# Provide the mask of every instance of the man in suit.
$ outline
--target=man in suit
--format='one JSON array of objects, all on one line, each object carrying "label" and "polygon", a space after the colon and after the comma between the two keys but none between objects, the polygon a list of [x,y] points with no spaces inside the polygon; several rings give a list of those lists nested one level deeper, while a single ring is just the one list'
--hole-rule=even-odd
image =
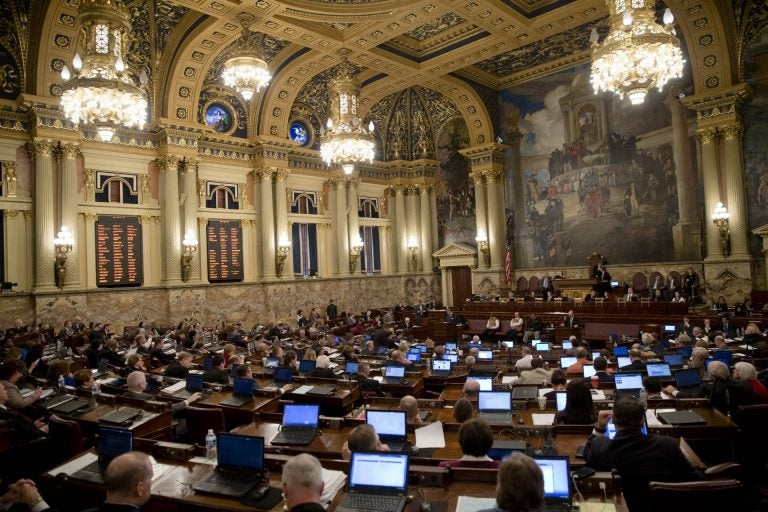
[{"label": "man in suit", "polygon": [[285,509],[289,512],[325,512],[325,508],[320,504],[324,486],[322,467],[318,459],[309,454],[303,453],[290,458],[284,465],[282,469],[282,492],[285,502]]},{"label": "man in suit", "polygon": [[605,357],[599,356],[601,357],[596,357],[593,361],[593,366],[597,377],[599,382],[615,382],[615,378],[612,374],[607,371],[608,366],[608,362]]},{"label": "man in suit", "polygon": [[620,372],[646,372],[646,367],[642,360],[642,353],[640,349],[632,348],[629,353],[631,364],[620,368]]},{"label": "man in suit", "polygon": [[633,289],[632,287],[628,287],[627,289],[627,293],[625,294],[624,299],[627,302],[635,302],[639,300],[639,297],[635,294]]},{"label": "man in suit", "polygon": [[520,377],[518,381],[519,384],[528,385],[539,385],[543,383],[549,383],[551,378],[551,372],[543,368],[544,362],[542,358],[537,357],[531,359],[530,363],[531,367],[531,370],[523,371],[520,373]]},{"label": "man in suit", "polygon": [[726,339],[730,338],[732,339],[735,335],[735,330],[730,323],[728,315],[724,315],[722,318],[721,326],[720,330],[722,334]]},{"label": "man in suit", "polygon": [[334,303],[332,299],[331,299],[328,304],[326,308],[326,317],[328,321],[334,320],[337,316],[337,307]]},{"label": "man in suit", "polygon": [[579,319],[575,317],[575,314],[573,310],[569,310],[567,315],[564,320],[563,325],[569,327],[573,328],[577,328],[581,325]]},{"label": "man in suit", "polygon": [[427,306],[421,301],[423,300],[419,300],[415,306],[414,308],[417,316],[417,318],[421,318],[426,317],[427,313]]},{"label": "man in suit", "polygon": [[226,385],[229,383],[229,373],[224,368],[224,360],[222,356],[217,354],[212,357],[212,368],[203,372],[203,378],[204,382],[216,383]]},{"label": "man in suit", "polygon": [[167,377],[182,378],[186,378],[189,373],[189,369],[192,364],[192,355],[187,352],[181,352],[177,354],[177,359],[169,364],[164,373]]},{"label": "man in suit", "polygon": [[678,335],[683,333],[689,336],[693,337],[693,325],[688,317],[684,315],[683,321],[678,327]]},{"label": "man in suit", "polygon": [[369,378],[370,370],[370,365],[366,362],[360,362],[358,366],[358,382],[362,391],[369,391],[373,392],[378,396],[384,396],[385,394],[382,389],[379,381]]},{"label": "man in suit", "polygon": [[[145,392],[147,386],[146,375],[140,371],[134,371],[128,375],[126,384],[128,391],[122,395],[125,397],[141,400],[155,400],[154,396]],[[201,393],[197,392],[186,399],[182,401],[171,403],[171,409],[175,417],[180,415],[188,405],[196,401],[201,397]]]},{"label": "man in suit", "polygon": [[[588,466],[600,471],[609,471],[617,469],[622,479],[622,487],[629,510],[648,510],[648,481],[690,481],[699,479],[700,475],[685,457],[679,446],[679,439],[652,434],[644,435],[641,430],[645,416],[645,406],[638,400],[629,396],[623,396],[614,403],[613,411],[600,411],[592,436],[588,439],[585,450],[585,459]],[[617,431],[614,440],[605,437],[606,427],[611,415]]]},{"label": "man in suit", "polygon": [[329,368],[330,364],[330,358],[326,355],[319,355],[316,360],[316,366],[314,370],[310,373],[309,377],[313,377],[335,379],[337,378],[336,374]]},{"label": "man in suit", "polygon": [[153,469],[149,456],[143,453],[134,451],[120,455],[111,461],[104,473],[104,478],[106,489],[106,499],[104,504],[99,508],[99,512],[136,512],[151,498],[151,486],[153,475]]}]

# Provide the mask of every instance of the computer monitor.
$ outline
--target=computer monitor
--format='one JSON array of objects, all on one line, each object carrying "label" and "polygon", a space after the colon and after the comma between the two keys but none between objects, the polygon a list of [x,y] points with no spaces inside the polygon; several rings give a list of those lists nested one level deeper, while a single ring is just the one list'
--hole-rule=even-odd
[{"label": "computer monitor", "polygon": [[535,341],[535,350],[541,352],[549,352],[550,348],[548,343],[543,343],[539,341]]},{"label": "computer monitor", "polygon": [[546,502],[568,502],[570,499],[570,482],[569,461],[568,457],[535,457],[534,460],[541,470],[543,475],[544,489],[544,497]]},{"label": "computer monitor", "polygon": [[345,373],[350,374],[354,374],[358,373],[359,362],[355,361],[347,361],[345,365]]},{"label": "computer monitor", "polygon": [[584,379],[589,379],[596,374],[596,370],[595,370],[593,365],[589,364],[584,364],[582,368],[583,374]]},{"label": "computer monitor", "polygon": [[619,369],[624,368],[622,367],[628,366],[632,364],[631,358],[629,357],[618,357],[617,360],[617,365]]},{"label": "computer monitor", "polygon": [[663,330],[664,335],[674,335],[676,331],[676,328],[674,324],[665,324]]},{"label": "computer monitor", "polygon": [[478,353],[478,360],[481,361],[492,361],[493,359],[493,351],[491,350],[480,350]]},{"label": "computer monitor", "polygon": [[629,356],[629,348],[626,346],[615,346],[613,349],[613,355],[618,357],[619,356]]},{"label": "computer monitor", "polygon": [[[613,439],[616,434],[616,429],[615,425],[611,419],[606,426],[607,432],[606,430],[606,435],[609,439]],[[648,436],[647,426],[644,420],[641,429],[641,434]]]},{"label": "computer monitor", "polygon": [[610,281],[611,288],[616,288],[620,286],[620,282],[618,280],[614,280]]},{"label": "computer monitor", "polygon": [[720,360],[728,366],[730,366],[732,361],[733,355],[731,351],[727,350],[717,350],[712,352],[712,357],[717,360]]},{"label": "computer monitor", "polygon": [[570,350],[573,348],[573,344],[572,341],[568,340],[563,340],[562,345],[563,350]]},{"label": "computer monitor", "polygon": [[316,366],[316,360],[310,360],[302,359],[299,363],[299,373],[309,373],[313,372]]},{"label": "computer monitor", "polygon": [[560,366],[562,369],[566,369],[577,362],[577,358],[574,356],[565,356],[560,358]]}]

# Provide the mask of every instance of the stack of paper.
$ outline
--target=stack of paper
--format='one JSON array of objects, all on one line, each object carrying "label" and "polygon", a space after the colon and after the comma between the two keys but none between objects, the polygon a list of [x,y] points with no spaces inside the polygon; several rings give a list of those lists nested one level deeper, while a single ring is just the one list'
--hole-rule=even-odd
[{"label": "stack of paper", "polygon": [[308,385],[303,385],[293,390],[292,393],[297,394],[305,394],[309,392],[314,386]]},{"label": "stack of paper", "polygon": [[342,471],[330,470],[323,468],[322,472],[324,484],[323,494],[320,501],[327,506],[331,503],[338,493],[344,486],[346,482],[346,476]]},{"label": "stack of paper", "polygon": [[481,498],[466,496],[459,496],[457,503],[457,507],[456,512],[474,512],[484,510],[496,510],[496,500],[493,498]]},{"label": "stack of paper", "polygon": [[532,416],[533,424],[536,426],[548,426],[554,424],[555,414],[537,413],[533,413]]},{"label": "stack of paper", "polygon": [[446,444],[444,435],[442,422],[436,421],[424,427],[419,428],[415,430],[416,446],[419,448],[444,448]]},{"label": "stack of paper", "polygon": [[171,395],[182,389],[186,386],[186,380],[182,380],[174,384],[165,388],[161,389],[161,393],[167,394],[171,394]]}]

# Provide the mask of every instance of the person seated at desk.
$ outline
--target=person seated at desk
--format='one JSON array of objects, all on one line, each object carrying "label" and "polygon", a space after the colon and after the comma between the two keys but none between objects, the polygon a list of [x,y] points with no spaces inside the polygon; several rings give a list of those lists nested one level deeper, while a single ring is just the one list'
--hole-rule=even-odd
[{"label": "person seated at desk", "polygon": [[406,413],[406,419],[408,424],[417,425],[423,424],[420,415],[418,399],[410,395],[406,395],[401,400],[399,404],[399,410],[404,410]]},{"label": "person seated at desk", "polygon": [[660,377],[644,377],[643,381],[643,385],[646,393],[646,399],[664,399],[665,397],[662,393],[662,382]]},{"label": "person seated at desk", "polygon": [[[733,377],[736,385],[739,403],[737,405],[744,405],[768,403],[768,390],[764,384],[757,378],[757,370],[753,364],[746,362],[737,362],[734,367],[734,373]],[[734,393],[732,390],[731,396],[733,400]],[[732,407],[732,411],[737,408]],[[713,362],[708,366],[712,366]]]},{"label": "person seated at desk", "polygon": [[[607,410],[600,411],[593,433],[587,441],[585,449],[585,461],[588,466],[598,471],[609,471],[616,469],[622,479],[622,488],[629,510],[645,511],[650,509],[648,503],[648,481],[662,481],[677,482],[699,480],[701,476],[693,467],[680,449],[678,439],[651,433],[647,435],[642,433],[641,429],[646,418],[645,407],[641,401],[625,394],[614,403],[613,411]],[[613,440],[605,436],[607,423],[612,418],[616,428],[616,434]]]},{"label": "person seated at desk", "polygon": [[[252,368],[249,362],[238,366],[236,372],[236,377],[246,379],[253,379],[253,375]],[[289,383],[284,385],[278,389],[279,394],[282,395],[293,390],[295,387],[294,385]],[[259,382],[254,382],[254,389],[262,389],[265,388],[258,383]]]},{"label": "person seated at desk", "polygon": [[766,348],[766,340],[756,323],[750,322],[744,330],[744,333],[742,342],[752,348]]},{"label": "person seated at desk", "polygon": [[486,326],[480,336],[482,340],[488,342],[492,341],[492,337],[496,334],[500,326],[499,320],[492,314],[487,321]]},{"label": "person seated at desk", "polygon": [[478,512],[536,512],[544,510],[545,501],[544,496],[544,481],[542,471],[533,459],[521,453],[512,453],[501,466],[498,473],[496,491],[496,507],[491,510],[484,510]]},{"label": "person seated at desk", "polygon": [[538,385],[542,383],[548,383],[551,378],[551,372],[544,368],[544,360],[538,357],[531,359],[531,370],[523,371],[520,373],[520,377],[517,383],[525,385]]},{"label": "person seated at desk", "polygon": [[731,386],[731,379],[729,368],[723,363],[719,361],[711,361],[706,369],[708,381],[697,387],[683,390],[679,390],[670,384],[663,389],[664,393],[679,399],[684,398],[705,398],[709,399],[709,404],[720,411],[724,414],[728,414],[728,401],[729,403],[728,391]]},{"label": "person seated at desk", "polygon": [[34,421],[24,414],[6,406],[8,399],[8,395],[5,385],[0,380],[0,421],[6,422],[6,428],[9,428],[11,433],[11,441],[14,447],[25,444],[45,436],[48,432],[48,425],[41,419]]},{"label": "person seated at desk", "polygon": [[642,353],[640,349],[631,348],[629,352],[630,364],[626,366],[624,366],[618,369],[622,372],[640,372],[645,373],[646,369],[645,365],[642,359]]},{"label": "person seated at desk", "polygon": [[615,382],[615,378],[612,374],[607,371],[608,367],[608,360],[601,356],[597,357],[593,360],[593,367],[595,371],[595,376],[597,376],[599,382]]},{"label": "person seated at desk", "polygon": [[686,303],[686,299],[681,293],[679,290],[676,290],[670,300],[671,303]]},{"label": "person seated at desk", "polygon": [[566,395],[567,399],[565,409],[557,413],[555,417],[555,424],[563,424],[574,425],[589,424],[595,422],[594,407],[590,386],[582,379],[578,378],[570,381],[566,387]]},{"label": "person seated at desk", "polygon": [[390,451],[389,446],[380,442],[380,439],[373,426],[368,424],[361,424],[354,428],[349,434],[342,448],[342,459],[347,461],[351,460],[351,456],[352,452]]},{"label": "person seated at desk", "polygon": [[465,398],[459,398],[455,403],[453,407],[452,414],[454,420],[458,423],[463,423],[469,419],[473,416],[474,410],[472,403],[469,399]]},{"label": "person seated at desk", "polygon": [[208,369],[203,372],[203,378],[204,382],[215,383],[226,385],[229,383],[229,373],[224,368],[224,361],[222,355],[217,354],[212,357],[212,368]]},{"label": "person seated at desk", "polygon": [[138,353],[134,353],[129,356],[126,361],[126,369],[130,371],[136,371],[147,372],[143,359],[143,355]]},{"label": "person seated at desk", "polygon": [[8,490],[4,495],[0,496],[0,505],[6,510],[10,509],[15,511],[16,507],[14,505],[18,504],[25,505],[30,512],[47,512],[52,510],[40,494],[34,481],[27,479],[21,479],[7,486]]},{"label": "person seated at desk", "polygon": [[540,335],[540,331],[543,330],[543,325],[541,319],[532,313],[529,318],[527,322],[526,329],[523,336],[523,343],[529,345],[531,338],[538,339]]},{"label": "person seated at desk", "polygon": [[232,356],[236,354],[236,346],[231,343],[226,343],[223,348],[222,354],[221,354],[224,360],[225,367],[229,367],[229,361]]},{"label": "person seated at desk", "polygon": [[728,312],[728,305],[724,296],[720,295],[717,300],[717,302],[713,303],[712,308],[714,310],[726,313]]},{"label": "person seated at desk", "polygon": [[524,321],[521,316],[519,312],[515,312],[513,317],[510,321],[509,328],[506,332],[504,336],[510,339],[515,340],[519,332],[523,329]]},{"label": "person seated at desk", "polygon": [[633,289],[632,287],[628,287],[627,289],[627,293],[624,295],[623,299],[627,302],[635,302],[639,301],[639,296],[635,294]]},{"label": "person seated at desk", "polygon": [[462,397],[468,400],[477,402],[480,390],[480,383],[475,380],[466,380],[463,386],[462,393]]},{"label": "person seated at desk", "polygon": [[177,354],[177,358],[168,365],[164,372],[165,376],[182,379],[185,379],[189,373],[189,369],[192,365],[192,356],[190,353],[182,351]]},{"label": "person seated at desk", "polygon": [[491,459],[487,454],[493,446],[494,439],[492,431],[490,427],[484,420],[475,418],[476,419],[470,419],[462,423],[458,432],[458,441],[462,451],[462,456],[460,460],[446,461],[441,461],[438,466],[452,468],[460,467],[475,468],[498,468],[500,465],[500,461]]},{"label": "person seated at desk", "polygon": [[150,499],[153,474],[153,468],[149,456],[140,452],[132,451],[118,456],[111,461],[104,472],[104,478],[106,489],[106,499],[97,512],[138,512],[143,505]]},{"label": "person seated at desk", "polygon": [[163,338],[158,337],[153,339],[152,347],[149,354],[154,366],[155,365],[164,366],[170,364],[175,358],[175,354],[166,354],[164,350],[164,342]]},{"label": "person seated at desk", "polygon": [[91,391],[94,384],[93,372],[87,369],[82,369],[75,372],[73,376],[75,383],[76,388],[85,389]]},{"label": "person seated at desk", "polygon": [[284,354],[280,367],[289,368],[291,369],[293,375],[299,375],[298,367],[298,363],[297,354],[294,350],[287,350]]},{"label": "person seated at desk", "polygon": [[366,362],[360,362],[358,365],[358,369],[357,378],[361,391],[366,392],[374,393],[378,396],[385,396],[385,394],[381,387],[380,382],[369,377],[370,371],[370,365]]},{"label": "person seated at desk", "polygon": [[[128,390],[122,396],[139,400],[155,400],[155,396],[144,392],[147,386],[146,375],[139,371],[135,371],[128,374],[126,385]],[[181,415],[188,405],[195,402],[202,396],[200,392],[196,392],[186,399],[181,401],[171,403],[171,409],[175,417]]]},{"label": "person seated at desk", "polygon": [[31,405],[41,397],[42,392],[42,388],[36,387],[32,394],[26,397],[22,396],[17,384],[25,374],[27,369],[24,361],[20,359],[14,359],[5,362],[0,368],[0,381],[4,386],[7,398],[5,402],[7,406],[17,410],[21,410]]},{"label": "person seated at desk", "polygon": [[650,300],[653,302],[665,302],[666,300],[662,290],[660,289],[654,289],[652,292]]},{"label": "person seated at desk", "polygon": [[434,346],[433,357],[436,360],[445,360],[445,352],[446,350],[444,345],[440,345],[435,347]]},{"label": "person seated at desk", "polygon": [[709,358],[709,351],[705,348],[697,346],[692,349],[691,358],[687,368],[695,368],[698,370],[701,381],[707,379],[706,366],[705,360]]},{"label": "person seated at desk", "polygon": [[394,350],[390,355],[389,360],[385,361],[385,364],[388,364],[408,367],[413,365],[413,362],[403,357],[403,353],[399,350]]},{"label": "person seated at desk", "polygon": [[583,372],[583,365],[589,363],[588,356],[588,352],[586,348],[580,346],[575,350],[575,354],[577,361],[571,365],[566,369],[566,373],[569,374],[575,373],[580,374]]},{"label": "person seated at desk", "polygon": [[103,349],[98,354],[98,361],[106,360],[110,366],[123,367],[125,364],[125,359],[117,353],[118,343],[115,339],[109,339],[105,344]]},{"label": "person seated at desk", "polygon": [[403,330],[408,329],[409,329],[415,326],[411,323],[411,319],[409,317],[405,317],[404,320],[397,325],[397,329]]},{"label": "person seated at desk", "polygon": [[377,354],[374,342],[372,339],[366,341],[364,347],[361,351],[360,354],[364,356],[372,356]]},{"label": "person seated at desk", "polygon": [[322,378],[336,379],[337,377],[335,373],[329,368],[330,364],[330,358],[326,355],[322,355],[317,357],[316,362],[316,366],[314,370],[309,374],[309,377]]},{"label": "person seated at desk", "polygon": [[556,400],[556,396],[557,392],[566,391],[567,380],[566,375],[564,371],[560,369],[553,370],[551,375],[550,382],[552,390],[544,394],[544,395],[548,401],[552,401]]},{"label": "person seated at desk", "polygon": [[292,457],[285,463],[282,469],[282,494],[285,501],[284,509],[288,512],[325,512],[326,510],[320,503],[324,487],[323,477],[322,473],[323,469],[318,459],[309,454],[303,453]]},{"label": "person seated at desk", "polygon": [[532,368],[532,362],[533,356],[530,347],[524,346],[521,350],[521,358],[515,362],[515,370],[519,371]]}]

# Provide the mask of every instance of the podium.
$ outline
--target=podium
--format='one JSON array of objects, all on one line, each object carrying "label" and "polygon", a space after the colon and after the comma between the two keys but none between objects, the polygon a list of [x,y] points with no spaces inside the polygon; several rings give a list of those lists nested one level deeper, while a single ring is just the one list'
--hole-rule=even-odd
[{"label": "podium", "polygon": [[589,278],[587,279],[557,279],[553,280],[553,283],[556,288],[560,290],[562,296],[571,299],[585,298],[595,286],[600,284],[598,280],[593,278]]}]

